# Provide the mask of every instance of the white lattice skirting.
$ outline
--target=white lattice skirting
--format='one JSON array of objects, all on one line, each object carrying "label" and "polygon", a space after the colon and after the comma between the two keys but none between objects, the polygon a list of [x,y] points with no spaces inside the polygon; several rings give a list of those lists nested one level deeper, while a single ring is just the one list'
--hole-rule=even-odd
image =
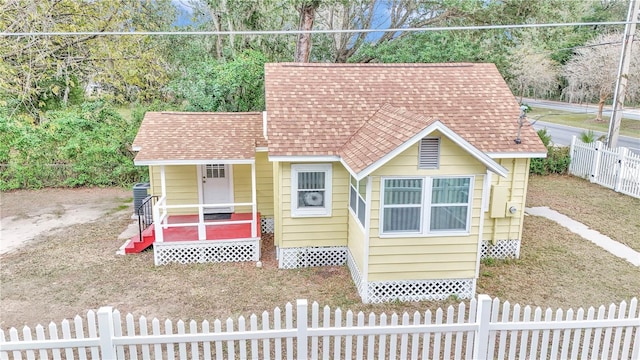
[{"label": "white lattice skirting", "polygon": [[475,287],[475,279],[443,279],[441,280],[412,280],[380,281],[367,283],[367,302],[372,303],[379,303],[397,300],[402,301],[443,300],[453,295],[460,299],[468,299],[474,297]]},{"label": "white lattice skirting", "polygon": [[260,218],[261,224],[261,233],[274,233],[274,218],[266,217],[262,217]]},{"label": "white lattice skirting", "polygon": [[511,240],[498,240],[495,245],[492,244],[488,241],[483,241],[481,249],[481,258],[488,258],[488,257],[497,259],[514,258],[519,258],[520,247],[520,243],[521,243],[519,239],[513,239]]},{"label": "white lattice skirting", "polygon": [[350,251],[347,248],[347,266],[350,272],[353,281],[355,285],[360,296],[362,297],[365,292],[365,287],[364,285],[361,271],[359,270],[355,261]]},{"label": "white lattice skirting", "polygon": [[211,240],[199,242],[171,243],[154,243],[154,259],[155,265],[164,265],[170,263],[179,263],[183,264],[190,263],[229,262],[235,262],[258,261],[260,257],[260,238],[255,239],[245,240],[238,241],[236,240],[231,241]]},{"label": "white lattice skirting", "polygon": [[347,260],[347,247],[300,247],[298,248],[279,248],[278,252],[279,268],[287,269],[308,267],[323,266],[335,266],[344,265]]}]

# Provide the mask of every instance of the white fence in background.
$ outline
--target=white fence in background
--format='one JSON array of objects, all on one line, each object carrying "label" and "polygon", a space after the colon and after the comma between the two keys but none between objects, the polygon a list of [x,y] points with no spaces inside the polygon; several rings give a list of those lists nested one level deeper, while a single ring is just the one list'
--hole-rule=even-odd
[{"label": "white fence in background", "polygon": [[615,148],[609,148],[599,141],[592,143],[583,143],[574,136],[572,140],[570,152],[571,161],[569,168],[569,173],[583,178],[587,178],[591,181],[633,197],[640,198],[640,155],[634,154],[629,152],[628,148],[621,147]]},{"label": "white fence in background", "polygon": [[78,316],[72,321],[64,320],[61,325],[36,326],[35,331],[25,326],[21,331],[14,328],[0,331],[0,359],[187,359],[349,359],[353,358],[382,359],[582,359],[640,359],[640,318],[637,299],[606,307],[572,310],[568,311],[523,307],[481,295],[467,306],[463,302],[459,306],[408,315],[381,315],[335,311],[327,307],[321,308],[314,302],[309,310],[307,300],[298,300],[295,311],[293,305],[287,304],[283,314],[278,307],[271,313],[265,312],[260,316],[252,315],[248,318],[196,322],[147,320],[144,316],[136,320],[131,314],[124,316],[108,307],[102,307],[97,313],[90,311],[84,319]]}]

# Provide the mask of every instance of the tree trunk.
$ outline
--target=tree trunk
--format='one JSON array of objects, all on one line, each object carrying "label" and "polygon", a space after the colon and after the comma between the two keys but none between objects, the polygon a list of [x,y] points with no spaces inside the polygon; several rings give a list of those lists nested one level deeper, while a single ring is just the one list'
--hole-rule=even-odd
[{"label": "tree trunk", "polygon": [[[315,14],[318,3],[315,1],[304,4],[300,6],[300,21],[299,30],[309,31],[312,30]],[[295,54],[294,58],[294,62],[309,62],[310,51],[311,47],[311,34],[307,33],[301,34],[298,35]]]},{"label": "tree trunk", "polygon": [[[215,31],[219,32],[221,31],[220,18],[219,12],[212,9],[210,9],[210,13],[212,20],[214,24]],[[222,57],[222,49],[223,45],[222,42],[222,38],[220,34],[216,34],[216,58],[219,59]]]},{"label": "tree trunk", "polygon": [[600,96],[600,99],[598,105],[598,111],[596,119],[596,121],[603,121],[602,114],[603,116],[603,110],[606,99],[606,96]]}]

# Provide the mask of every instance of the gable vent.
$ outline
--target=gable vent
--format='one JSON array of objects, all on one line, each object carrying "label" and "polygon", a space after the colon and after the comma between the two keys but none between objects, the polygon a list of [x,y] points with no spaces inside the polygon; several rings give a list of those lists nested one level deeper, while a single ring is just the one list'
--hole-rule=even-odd
[{"label": "gable vent", "polygon": [[419,169],[435,169],[439,168],[439,160],[440,138],[423,138],[420,143],[419,154]]}]

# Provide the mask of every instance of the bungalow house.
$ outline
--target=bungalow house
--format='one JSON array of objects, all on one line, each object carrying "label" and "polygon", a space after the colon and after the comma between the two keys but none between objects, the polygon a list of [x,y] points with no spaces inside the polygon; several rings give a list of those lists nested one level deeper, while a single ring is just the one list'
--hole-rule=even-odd
[{"label": "bungalow house", "polygon": [[147,112],[134,143],[136,165],[149,165],[151,192],[157,199],[153,207],[153,226],[133,242],[145,247],[153,244],[156,263],[260,260],[260,232],[273,232],[280,269],[347,264],[363,302],[403,300],[442,299],[454,294],[462,298],[474,297],[481,256],[519,257],[530,158],[546,157],[546,150],[531,126],[519,124],[520,111],[518,104],[494,64],[330,64],[280,63],[265,65],[266,112],[258,113],[207,113]]}]

